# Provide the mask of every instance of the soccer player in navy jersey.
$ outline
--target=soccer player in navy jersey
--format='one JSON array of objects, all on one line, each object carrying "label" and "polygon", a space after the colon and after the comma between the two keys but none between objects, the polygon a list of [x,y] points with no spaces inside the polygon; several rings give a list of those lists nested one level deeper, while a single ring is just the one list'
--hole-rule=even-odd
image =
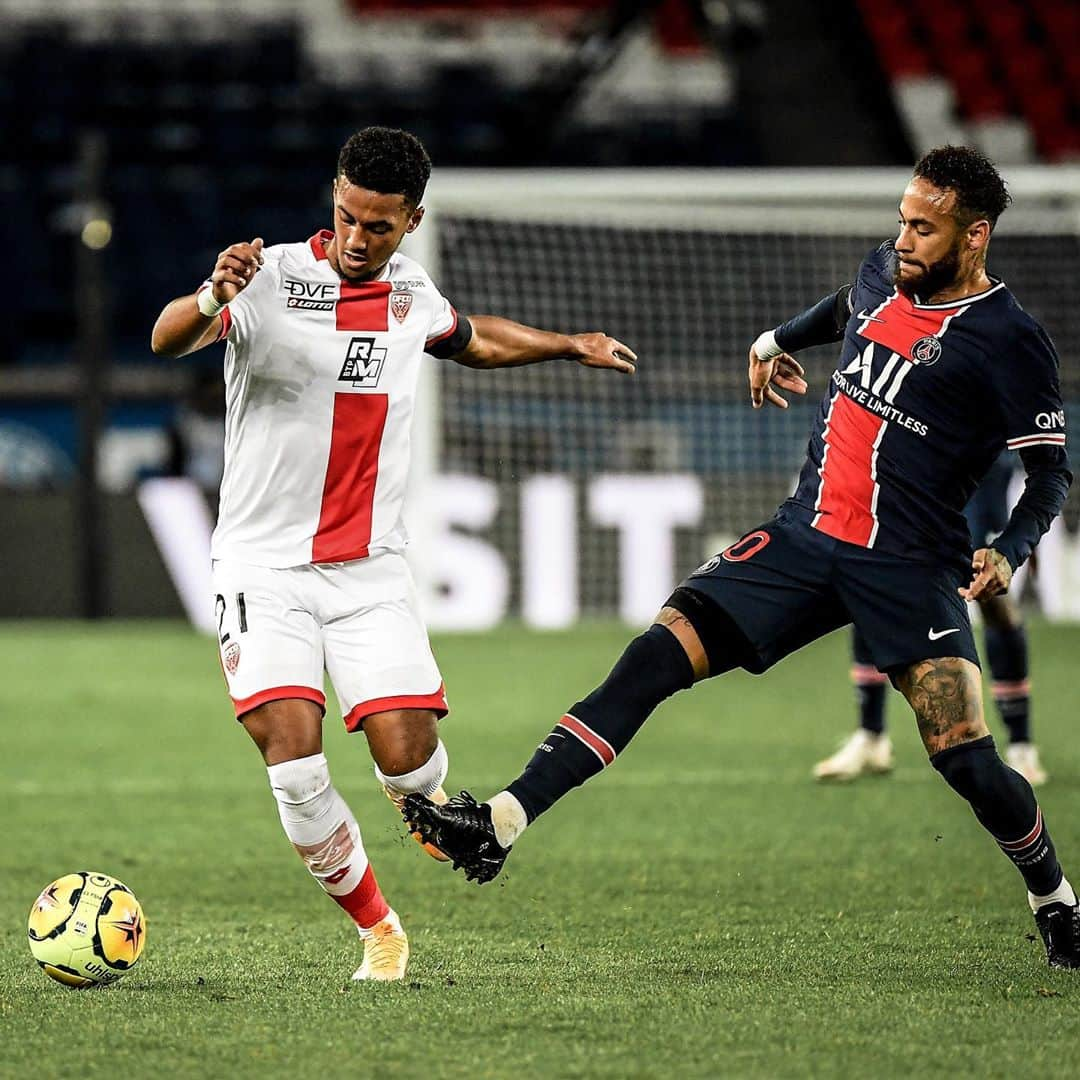
[{"label": "soccer player in navy jersey", "polygon": [[[1027,638],[1022,612],[1007,594],[983,598],[979,603],[983,624],[985,653],[990,668],[995,706],[1009,737],[1004,760],[1033,786],[1041,786],[1048,778],[1031,733],[1029,668]],[[886,730],[885,712],[888,677],[876,667],[869,644],[859,631],[853,628],[851,679],[855,692],[859,725],[835,752],[815,765],[813,774],[818,780],[848,782],[864,775],[886,775],[894,766],[892,742]],[[1009,512],[1008,490],[1014,471],[1014,453],[1005,453],[995,462],[964,510],[968,528],[976,546],[982,546],[1000,534],[1007,523]]]},{"label": "soccer player in navy jersey", "polygon": [[[787,405],[781,391],[806,392],[801,367],[790,354],[813,345],[842,341],[839,360],[815,421],[797,490],[775,515],[690,574],[668,599],[649,629],[631,642],[604,682],[566,712],[515,781],[482,805],[464,791],[441,807],[413,794],[405,799],[404,818],[475,881],[494,878],[519,834],[557,800],[611,763],[662,700],[698,681],[740,666],[756,674],[825,633],[852,622],[865,637],[876,665],[908,699],[933,768],[970,804],[977,818],[1021,873],[1051,967],[1080,968],[1080,904],[1061,867],[1030,783],[1000,759],[984,720],[980,670],[966,603],[1001,594],[1061,508],[1070,483],[1056,353],[1048,336],[986,268],[988,240],[1010,197],[993,164],[973,148],[942,147],[923,156],[901,198],[898,235],[866,256],[855,281],[756,340],[749,354],[752,405]],[[1024,491],[1000,536],[972,553],[962,511],[980,480],[1006,447],[1018,450],[1027,474]]]}]

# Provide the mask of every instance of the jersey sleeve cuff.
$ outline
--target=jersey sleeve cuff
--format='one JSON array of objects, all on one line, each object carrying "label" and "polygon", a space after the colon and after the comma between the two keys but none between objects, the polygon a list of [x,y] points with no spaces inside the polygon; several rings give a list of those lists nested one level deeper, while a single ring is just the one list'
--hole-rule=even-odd
[{"label": "jersey sleeve cuff", "polygon": [[1007,440],[1006,445],[1009,450],[1017,450],[1036,445],[1066,446],[1066,434],[1062,432],[1058,433],[1040,432],[1032,434],[1018,436]]}]

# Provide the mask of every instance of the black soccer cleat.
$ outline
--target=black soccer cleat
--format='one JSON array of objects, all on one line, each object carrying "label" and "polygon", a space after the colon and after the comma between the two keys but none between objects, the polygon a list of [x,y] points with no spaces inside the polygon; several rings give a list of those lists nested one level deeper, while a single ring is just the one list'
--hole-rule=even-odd
[{"label": "black soccer cleat", "polygon": [[403,818],[410,830],[419,833],[424,843],[433,845],[448,856],[454,869],[462,869],[467,879],[482,884],[492,880],[501,870],[511,849],[499,846],[492,821],[490,805],[478,803],[467,791],[462,791],[441,806],[416,793],[405,796],[402,809]]},{"label": "black soccer cleat", "polygon": [[1072,906],[1062,903],[1052,903],[1040,907],[1035,913],[1035,919],[1046,948],[1049,967],[1064,969],[1080,969],[1080,904]]}]

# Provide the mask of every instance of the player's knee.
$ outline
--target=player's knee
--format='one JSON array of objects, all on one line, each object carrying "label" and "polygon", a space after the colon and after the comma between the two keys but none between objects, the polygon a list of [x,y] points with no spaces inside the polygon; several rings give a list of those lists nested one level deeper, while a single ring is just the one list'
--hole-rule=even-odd
[{"label": "player's knee", "polygon": [[[416,756],[397,758],[385,768],[377,761],[374,769],[377,780],[395,794],[405,795],[415,793],[428,797],[443,785],[448,769],[448,755],[443,742],[439,739],[434,750],[418,761]],[[402,760],[413,767],[401,768]]]},{"label": "player's knee", "polygon": [[373,762],[388,776],[399,776],[419,768],[434,754],[439,742],[439,719],[432,709],[392,709],[385,712],[372,713],[363,718],[361,729],[366,737]]},{"label": "player's knee", "polygon": [[272,795],[281,806],[295,809],[310,804],[326,791],[330,784],[329,770],[325,754],[317,754],[284,761],[267,767]]},{"label": "player's knee", "polygon": [[312,702],[295,698],[266,703],[244,714],[240,719],[268,765],[312,756],[322,752],[322,709]]},{"label": "player's knee", "polygon": [[757,655],[750,642],[728,612],[698,590],[679,586],[663,605],[682,614],[694,629],[704,651],[708,666],[708,676],[716,676],[741,666],[754,671],[758,665]]}]

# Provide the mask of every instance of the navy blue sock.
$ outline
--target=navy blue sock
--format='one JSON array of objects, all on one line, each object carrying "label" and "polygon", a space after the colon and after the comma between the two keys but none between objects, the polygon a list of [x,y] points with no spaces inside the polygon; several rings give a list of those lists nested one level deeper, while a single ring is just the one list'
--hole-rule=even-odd
[{"label": "navy blue sock", "polygon": [[888,678],[876,668],[868,645],[858,630],[853,628],[852,641],[852,652],[853,660],[851,673],[860,725],[863,729],[878,735],[884,733],[885,721],[885,701]]},{"label": "navy blue sock", "polygon": [[1024,625],[1001,627],[986,625],[985,642],[992,678],[992,693],[1001,718],[1008,730],[1010,742],[1031,742],[1030,719],[1030,687],[1028,679],[1028,653],[1026,633]]},{"label": "navy blue sock", "polygon": [[958,793],[968,800],[978,820],[991,834],[1022,875],[1029,891],[1037,895],[1048,895],[1060,885],[1063,875],[1054,847],[1031,787],[1020,774],[1009,768],[998,755],[991,735],[934,754],[930,759],[933,766]]},{"label": "navy blue sock", "polygon": [[630,643],[602,685],[572,707],[536,751],[519,777],[506,788],[522,805],[530,822],[573,788],[580,785],[614,761],[616,755],[624,749],[654,709],[669,696],[694,684],[693,668],[681,644],[667,628],[656,624]]}]

